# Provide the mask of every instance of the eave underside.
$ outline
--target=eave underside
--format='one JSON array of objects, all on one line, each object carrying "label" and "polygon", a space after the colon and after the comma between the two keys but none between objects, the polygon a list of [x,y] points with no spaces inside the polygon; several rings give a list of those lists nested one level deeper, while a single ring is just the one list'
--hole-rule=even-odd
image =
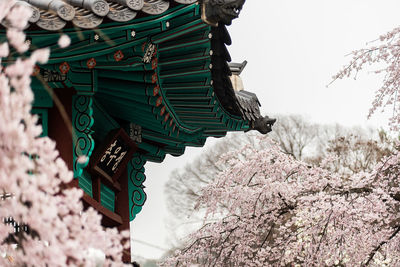
[{"label": "eave underside", "polygon": [[[187,6],[178,6],[158,16],[147,17],[135,20],[130,24],[111,23],[103,24],[101,28],[94,30],[65,30],[64,33],[69,35],[72,42],[67,49],[58,48],[56,43],[59,35],[41,31],[34,31],[29,33],[33,46],[50,46],[52,51],[49,63],[39,68],[62,75],[62,81],[47,81],[51,87],[72,88],[79,94],[91,96],[98,107],[98,112],[107,113],[106,117],[114,122],[106,124],[95,120],[93,137],[100,139],[112,127],[126,127],[130,124],[140,125],[141,129],[142,141],[139,146],[149,161],[162,161],[166,154],[177,156],[183,154],[186,146],[203,146],[207,137],[220,137],[225,135],[227,131],[242,131],[248,129],[248,122],[239,116],[230,114],[221,104],[213,86],[212,63],[212,40],[211,27],[202,22],[198,5],[194,4]],[[67,66],[68,71],[64,74],[60,74]]]}]

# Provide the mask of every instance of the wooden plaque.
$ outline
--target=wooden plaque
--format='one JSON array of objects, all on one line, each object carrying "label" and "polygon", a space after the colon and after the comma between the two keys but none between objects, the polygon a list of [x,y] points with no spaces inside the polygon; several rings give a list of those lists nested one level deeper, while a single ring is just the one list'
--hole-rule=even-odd
[{"label": "wooden plaque", "polygon": [[114,184],[125,169],[134,152],[138,149],[136,145],[122,128],[111,131],[110,133],[109,133],[103,143],[96,149],[91,161],[91,169],[96,173],[105,178],[112,184]]}]

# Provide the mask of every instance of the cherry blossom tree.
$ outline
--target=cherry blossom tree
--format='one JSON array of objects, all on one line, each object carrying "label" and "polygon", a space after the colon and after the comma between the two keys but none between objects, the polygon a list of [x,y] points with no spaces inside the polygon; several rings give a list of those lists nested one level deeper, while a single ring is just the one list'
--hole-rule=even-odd
[{"label": "cherry blossom tree", "polygon": [[383,82],[381,88],[377,90],[368,116],[370,117],[380,108],[384,109],[390,107],[392,110],[392,115],[390,119],[390,125],[392,129],[396,131],[399,129],[400,121],[400,110],[399,106],[400,96],[399,92],[400,88],[400,59],[400,26],[387,33],[382,35],[375,42],[369,42],[370,46],[362,49],[356,50],[351,53],[352,59],[342,70],[333,77],[333,81],[347,77],[357,77],[358,72],[373,65],[376,66],[375,73],[383,75]]},{"label": "cherry blossom tree", "polygon": [[[329,145],[329,149],[315,166],[301,161],[284,152],[269,137],[260,137],[260,146],[246,146],[237,151],[229,152],[220,158],[220,164],[228,166],[216,175],[215,180],[204,188],[201,192],[196,208],[205,210],[204,223],[201,228],[188,236],[184,246],[163,262],[164,266],[185,266],[195,264],[206,266],[400,266],[400,190],[399,186],[400,160],[399,144],[392,148],[381,146],[374,142],[361,143],[351,136],[337,136]],[[353,52],[353,59],[334,79],[355,75],[366,66],[378,63],[379,67],[384,67],[375,72],[384,74],[383,86],[378,90],[370,112],[370,117],[378,108],[393,107],[393,113],[390,122],[392,129],[398,130],[400,125],[399,94],[400,86],[399,61],[400,53],[400,27],[377,39],[378,45]],[[359,148],[369,146],[370,152],[361,154]],[[377,164],[369,164],[373,158]]]},{"label": "cherry blossom tree", "polygon": [[[354,174],[373,170],[378,162],[393,151],[394,140],[382,131],[378,131],[367,128],[354,127],[350,128],[338,125],[311,124],[304,117],[291,115],[289,116],[277,116],[278,120],[269,136],[279,144],[280,150],[294,158],[305,162],[309,165],[322,167],[339,174],[345,179]],[[204,223],[204,210],[207,206],[194,210],[195,205],[202,193],[202,189],[216,179],[217,175],[229,167],[226,163],[219,161],[220,156],[229,151],[234,151],[240,154],[243,146],[250,145],[259,150],[264,149],[258,139],[261,135],[250,132],[233,134],[217,142],[211,149],[204,152],[196,159],[181,169],[174,170],[166,184],[165,190],[168,209],[170,215],[167,220],[167,224],[169,231],[169,242],[171,247],[181,247],[185,241],[183,237],[192,232]],[[332,159],[328,164],[323,160],[328,157]],[[324,167],[320,164],[324,162]]]},{"label": "cherry blossom tree", "polygon": [[[123,266],[121,259],[123,249],[122,238],[129,238],[129,233],[119,234],[116,229],[103,229],[100,222],[102,217],[93,209],[84,210],[81,202],[82,190],[74,188],[67,189],[66,185],[73,179],[73,175],[59,155],[54,142],[46,137],[39,137],[42,131],[41,126],[37,124],[38,117],[30,113],[33,94],[30,85],[31,80],[30,76],[36,63],[43,64],[48,60],[49,50],[45,48],[33,51],[30,56],[25,56],[29,46],[25,41],[24,29],[31,12],[23,6],[15,4],[13,0],[0,1],[0,20],[8,23],[7,34],[8,42],[0,43],[0,59],[8,58],[8,62],[1,62],[0,77],[0,191],[2,198],[0,202],[0,213],[3,218],[8,218],[20,223],[24,230],[15,232],[12,226],[0,222],[0,266],[95,266],[99,263],[91,255],[101,252],[105,255],[102,261],[108,266]],[[64,37],[59,41],[60,46],[68,46],[68,38]]]},{"label": "cherry blossom tree", "polygon": [[312,167],[282,152],[279,147],[267,137],[262,137],[259,142],[268,149],[258,150],[249,145],[241,149],[241,153],[231,152],[221,158],[222,164],[229,164],[228,168],[219,174],[213,183],[203,189],[197,208],[206,207],[206,224],[188,238],[186,246],[164,262],[165,266],[177,265],[182,266],[193,264],[224,266],[250,266],[283,265],[319,266],[388,265],[395,266],[400,264],[399,232],[400,228],[398,173],[400,154],[397,152],[391,156],[384,158],[372,172],[355,174],[349,179],[344,179],[341,175],[322,168],[335,159],[327,158],[321,167]]}]

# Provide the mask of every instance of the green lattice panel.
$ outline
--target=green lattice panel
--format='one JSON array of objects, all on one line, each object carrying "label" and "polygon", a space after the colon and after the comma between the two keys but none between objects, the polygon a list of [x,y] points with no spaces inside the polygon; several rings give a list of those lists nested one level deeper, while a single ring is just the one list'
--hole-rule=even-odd
[{"label": "green lattice panel", "polygon": [[85,171],[83,171],[81,175],[80,175],[78,179],[79,179],[79,187],[86,193],[91,197],[93,198],[92,184],[92,180],[90,174]]},{"label": "green lattice panel", "polygon": [[114,212],[115,208],[115,192],[104,184],[101,184],[101,191],[100,193],[101,205],[105,207],[111,211]]}]

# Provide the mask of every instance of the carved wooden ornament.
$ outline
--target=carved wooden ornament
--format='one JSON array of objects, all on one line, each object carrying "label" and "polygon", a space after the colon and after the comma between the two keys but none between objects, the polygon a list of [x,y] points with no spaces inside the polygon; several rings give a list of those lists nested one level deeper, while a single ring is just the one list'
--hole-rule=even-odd
[{"label": "carved wooden ornament", "polygon": [[122,51],[120,50],[119,50],[115,52],[114,57],[115,61],[117,61],[117,62],[122,60],[124,57],[124,55]]},{"label": "carved wooden ornament", "polygon": [[66,62],[62,62],[64,63],[60,64],[59,68],[61,73],[63,74],[67,74],[69,72],[70,68],[69,64]]},{"label": "carved wooden ornament", "polygon": [[93,69],[96,65],[96,60],[93,58],[89,59],[87,62],[87,66],[89,69]]}]

